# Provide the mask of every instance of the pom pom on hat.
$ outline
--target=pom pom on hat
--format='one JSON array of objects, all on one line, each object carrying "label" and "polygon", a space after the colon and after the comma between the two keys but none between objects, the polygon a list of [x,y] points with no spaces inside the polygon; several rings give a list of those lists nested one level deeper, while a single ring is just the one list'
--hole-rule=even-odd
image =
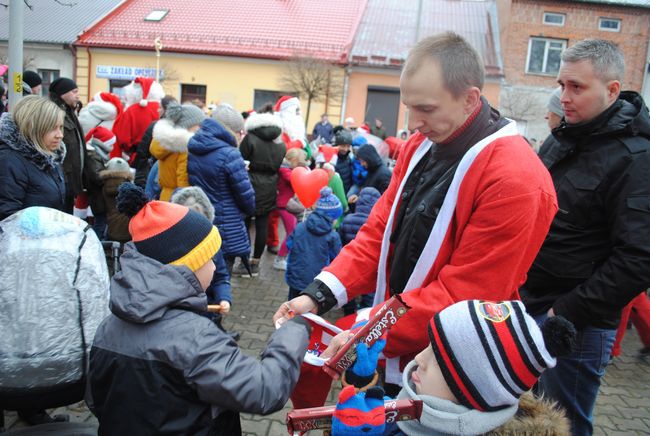
[{"label": "pom pom on hat", "polygon": [[192,271],[196,271],[212,259],[221,246],[221,238],[217,230],[208,219],[198,212],[177,204],[159,201],[149,201],[141,187],[128,182],[119,186],[117,198],[117,207],[120,212],[130,217],[129,230],[136,248],[140,253],[164,264],[185,265]]},{"label": "pom pom on hat", "polygon": [[320,193],[320,197],[316,204],[316,210],[323,212],[329,216],[332,220],[336,220],[341,216],[342,212],[342,206],[340,201],[333,193],[332,189],[326,186],[321,189]]},{"label": "pom pom on hat", "polygon": [[570,354],[574,348],[577,335],[577,331],[572,323],[562,316],[555,316],[546,319],[542,325],[541,330],[546,348],[551,355],[555,357],[560,357]]}]

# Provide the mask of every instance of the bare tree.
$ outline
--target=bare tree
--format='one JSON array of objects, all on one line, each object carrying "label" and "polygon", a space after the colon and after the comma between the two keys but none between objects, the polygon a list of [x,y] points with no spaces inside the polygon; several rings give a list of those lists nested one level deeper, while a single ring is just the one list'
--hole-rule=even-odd
[{"label": "bare tree", "polygon": [[312,102],[326,101],[326,107],[330,100],[340,100],[342,93],[342,87],[338,71],[338,67],[323,60],[310,57],[296,57],[287,63],[284,73],[279,81],[280,89],[285,89],[289,91],[295,92],[298,96],[307,100],[307,110],[305,118],[305,125],[307,125],[310,113]]},{"label": "bare tree", "polygon": [[539,118],[540,114],[544,114],[544,108],[540,104],[536,94],[530,91],[520,89],[508,88],[503,91],[500,101],[500,111],[507,117],[519,120],[529,120]]}]

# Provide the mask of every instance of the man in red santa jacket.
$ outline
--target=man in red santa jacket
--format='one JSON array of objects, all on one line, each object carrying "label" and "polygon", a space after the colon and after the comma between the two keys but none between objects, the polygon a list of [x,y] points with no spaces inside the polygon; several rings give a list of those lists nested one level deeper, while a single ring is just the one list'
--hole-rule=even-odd
[{"label": "man in red santa jacket", "polygon": [[502,300],[519,299],[518,290],[544,239],[557,209],[556,195],[550,175],[528,144],[518,133],[515,122],[501,117],[481,95],[484,77],[483,63],[477,52],[461,37],[453,33],[444,33],[423,39],[410,51],[400,81],[401,99],[409,110],[409,130],[417,129],[400,153],[390,184],[356,237],[299,297],[282,306],[275,314],[274,321],[284,319],[290,309],[297,313],[316,311],[324,313],[336,305],[341,306],[358,295],[375,291],[375,308],[392,295],[399,294],[412,309],[389,331],[384,354],[387,358],[386,383],[400,384],[399,372],[412,357],[428,345],[426,323],[435,313],[456,302],[469,299]]},{"label": "man in red santa jacket", "polygon": [[135,160],[137,147],[149,125],[160,117],[160,102],[164,95],[164,91],[161,85],[152,78],[144,77],[136,77],[132,84],[125,86],[125,92],[127,100],[133,102],[115,120],[112,130],[118,140],[109,157],[121,157],[128,161],[132,167]]}]

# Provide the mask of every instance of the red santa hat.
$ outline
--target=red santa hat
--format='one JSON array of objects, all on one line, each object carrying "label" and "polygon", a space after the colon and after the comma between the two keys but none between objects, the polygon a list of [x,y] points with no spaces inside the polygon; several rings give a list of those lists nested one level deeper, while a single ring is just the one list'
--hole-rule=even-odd
[{"label": "red santa hat", "polygon": [[300,106],[300,103],[297,97],[285,95],[279,98],[274,107],[274,112],[280,112],[294,106]]},{"label": "red santa hat", "polygon": [[152,78],[148,77],[137,77],[134,81],[134,87],[139,85],[142,91],[142,97],[139,103],[140,106],[145,107],[148,105],[149,101],[160,101],[164,96],[164,92],[160,84]]},{"label": "red santa hat", "polygon": [[104,127],[99,126],[92,129],[87,133],[85,137],[85,141],[88,142],[93,139],[98,142],[106,146],[106,148],[110,150],[116,141],[116,137],[112,131]]}]

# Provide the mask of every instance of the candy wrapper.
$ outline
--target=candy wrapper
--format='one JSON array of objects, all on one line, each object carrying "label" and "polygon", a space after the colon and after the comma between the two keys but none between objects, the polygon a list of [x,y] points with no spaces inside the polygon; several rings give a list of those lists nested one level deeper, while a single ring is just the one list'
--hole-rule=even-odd
[{"label": "candy wrapper", "polygon": [[410,308],[397,295],[390,298],[348,342],[340,348],[336,354],[325,363],[323,370],[335,379],[339,379],[344,372],[353,364],[356,358],[356,344],[363,341],[369,347],[386,333]]},{"label": "candy wrapper", "polygon": [[[310,430],[327,429],[331,428],[332,422],[332,416],[335,410],[335,406],[326,406],[317,408],[293,410],[287,414],[286,423],[289,434],[296,435],[300,435]],[[422,400],[404,399],[402,400],[388,400],[384,402],[385,410],[386,423],[389,424],[400,421],[419,419],[422,411]]]}]

